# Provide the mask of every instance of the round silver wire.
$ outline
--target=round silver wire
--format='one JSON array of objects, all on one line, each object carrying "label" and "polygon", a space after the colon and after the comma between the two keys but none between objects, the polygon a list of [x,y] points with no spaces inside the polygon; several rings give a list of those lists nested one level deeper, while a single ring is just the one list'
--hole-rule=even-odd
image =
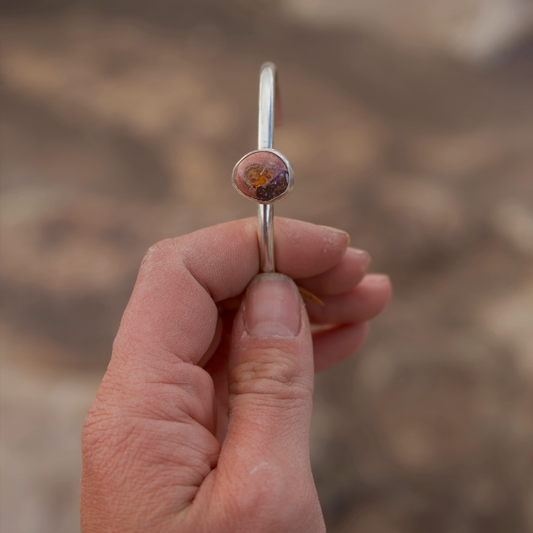
[{"label": "round silver wire", "polygon": [[[269,62],[262,64],[260,74],[258,129],[258,150],[273,149],[273,136],[274,126],[281,123],[281,109],[279,97],[279,91],[277,91],[277,76],[275,64]],[[274,240],[274,204],[258,204],[258,241],[260,257],[260,267],[263,273],[275,272]]]}]

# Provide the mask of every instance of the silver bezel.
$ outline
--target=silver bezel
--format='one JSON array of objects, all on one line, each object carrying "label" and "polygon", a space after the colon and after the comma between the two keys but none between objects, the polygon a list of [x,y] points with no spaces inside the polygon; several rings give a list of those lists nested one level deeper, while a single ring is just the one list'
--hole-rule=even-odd
[{"label": "silver bezel", "polygon": [[[232,182],[233,186],[237,191],[238,193],[246,198],[254,201],[259,204],[273,204],[285,198],[292,190],[294,186],[294,171],[288,159],[279,151],[272,149],[263,149],[259,150],[255,150],[244,155],[235,165],[232,174]],[[235,182],[235,174],[238,166],[246,157],[259,152],[269,152],[279,157],[285,164],[288,170],[288,185],[286,190],[276,199],[269,201],[262,201],[252,196],[250,196],[241,191]]]}]

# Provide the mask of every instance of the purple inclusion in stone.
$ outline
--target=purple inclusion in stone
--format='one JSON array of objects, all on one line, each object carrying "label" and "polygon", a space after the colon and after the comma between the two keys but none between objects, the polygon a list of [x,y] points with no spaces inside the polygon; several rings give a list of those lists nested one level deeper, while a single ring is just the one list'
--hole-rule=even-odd
[{"label": "purple inclusion in stone", "polygon": [[249,197],[265,202],[273,201],[283,194],[287,190],[289,173],[287,167],[281,158],[270,152],[260,151],[251,154],[243,159],[238,165],[234,173],[234,181],[239,190],[244,194]]}]

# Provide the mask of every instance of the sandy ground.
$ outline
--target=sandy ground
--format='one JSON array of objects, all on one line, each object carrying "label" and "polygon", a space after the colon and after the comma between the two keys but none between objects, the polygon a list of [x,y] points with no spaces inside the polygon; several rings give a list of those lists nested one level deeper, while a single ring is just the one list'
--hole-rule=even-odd
[{"label": "sandy ground", "polygon": [[391,273],[396,295],[388,311],[376,321],[366,346],[357,356],[317,378],[311,459],[330,533],[525,533],[533,530],[533,62],[519,53],[480,69],[404,50],[362,34],[313,29],[277,18],[267,9],[260,20],[252,9],[221,7],[157,9],[140,2],[112,10],[95,2],[94,9],[6,10],[1,31],[2,127],[1,132],[2,360],[1,529],[7,533],[70,533],[78,529],[79,435],[83,419],[109,359],[111,344],[145,250],[158,240],[254,213],[254,207],[235,193],[230,183],[231,168],[243,154],[254,148],[258,67],[267,58],[279,65],[286,123],[276,134],[276,146],[289,157],[298,175],[294,193],[276,208],[278,214],[349,230],[354,245],[370,251],[373,271]]}]

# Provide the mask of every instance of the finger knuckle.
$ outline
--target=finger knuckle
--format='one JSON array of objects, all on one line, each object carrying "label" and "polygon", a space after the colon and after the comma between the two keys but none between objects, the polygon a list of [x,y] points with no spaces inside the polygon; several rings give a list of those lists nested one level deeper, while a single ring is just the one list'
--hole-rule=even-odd
[{"label": "finger knuckle", "polygon": [[308,399],[312,393],[312,388],[307,381],[301,374],[298,363],[287,354],[280,350],[272,350],[266,353],[259,350],[254,353],[249,353],[247,359],[239,363],[233,368],[230,393],[237,395],[242,394],[260,394],[283,400],[289,400]]},{"label": "finger knuckle", "polygon": [[151,270],[155,267],[162,266],[169,260],[175,249],[175,244],[174,239],[168,238],[158,242],[150,247],[147,251],[141,263],[141,270],[147,271]]},{"label": "finger knuckle", "polygon": [[[248,524],[251,531],[293,531],[295,523],[305,523],[307,517],[314,514],[313,510],[315,503],[298,476],[286,476],[287,472],[278,467],[273,467],[262,471],[260,483],[250,477],[239,479],[239,486],[236,491],[237,497],[227,502],[228,506],[222,506],[229,516],[227,522],[230,528],[235,522],[236,515],[240,524]],[[258,524],[263,524],[264,528],[258,528]]]}]

